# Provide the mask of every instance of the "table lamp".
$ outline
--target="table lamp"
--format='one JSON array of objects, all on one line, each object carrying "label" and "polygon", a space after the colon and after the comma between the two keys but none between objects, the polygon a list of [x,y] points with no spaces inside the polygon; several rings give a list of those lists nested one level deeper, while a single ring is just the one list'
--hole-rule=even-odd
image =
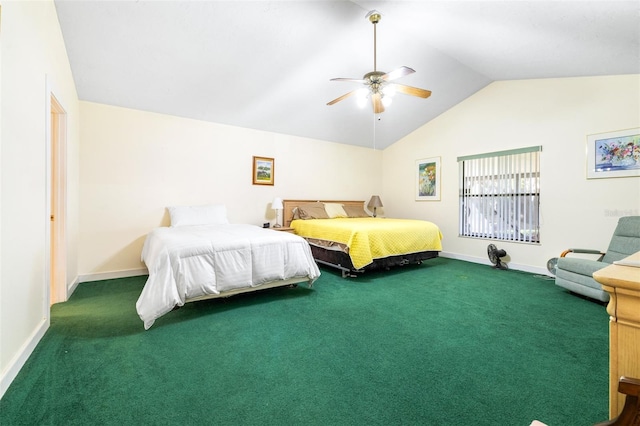
[{"label": "table lamp", "polygon": [[383,207],[383,205],[379,196],[375,195],[373,195],[369,201],[367,206],[370,208],[373,208],[373,217],[376,217],[377,215],[376,211],[377,207]]},{"label": "table lamp", "polygon": [[272,201],[271,206],[271,208],[276,211],[276,223],[273,228],[278,228],[282,227],[279,220],[280,216],[279,211],[283,209],[283,202],[281,198],[277,197]]}]

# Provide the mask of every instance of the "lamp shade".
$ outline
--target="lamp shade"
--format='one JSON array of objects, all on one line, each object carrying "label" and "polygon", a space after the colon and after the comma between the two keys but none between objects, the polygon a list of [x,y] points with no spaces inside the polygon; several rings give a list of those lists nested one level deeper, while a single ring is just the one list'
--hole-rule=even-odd
[{"label": "lamp shade", "polygon": [[369,201],[367,205],[370,208],[384,207],[379,196],[375,195],[373,195]]},{"label": "lamp shade", "polygon": [[283,202],[282,198],[277,197],[272,201],[271,206],[271,208],[275,210],[283,209]]}]

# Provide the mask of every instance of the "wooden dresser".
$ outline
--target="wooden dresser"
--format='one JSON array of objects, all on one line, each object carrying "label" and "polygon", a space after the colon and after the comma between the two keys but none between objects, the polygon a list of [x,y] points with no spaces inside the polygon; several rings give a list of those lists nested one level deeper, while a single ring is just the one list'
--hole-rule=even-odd
[{"label": "wooden dresser", "polygon": [[[601,284],[604,290],[610,294],[610,301],[607,307],[607,311],[610,316],[609,403],[609,418],[617,417],[624,405],[625,395],[618,393],[618,382],[621,376],[625,376],[640,379],[640,267],[617,265],[613,264],[598,271],[593,274],[594,279]],[[624,260],[640,261],[640,251]]]}]

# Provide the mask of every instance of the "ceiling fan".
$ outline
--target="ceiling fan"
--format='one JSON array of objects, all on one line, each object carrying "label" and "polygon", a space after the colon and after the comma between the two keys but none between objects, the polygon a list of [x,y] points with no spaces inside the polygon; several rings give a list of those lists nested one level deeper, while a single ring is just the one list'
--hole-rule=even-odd
[{"label": "ceiling fan", "polygon": [[427,98],[431,95],[431,91],[414,87],[390,82],[415,72],[412,68],[403,66],[388,73],[376,70],[376,24],[381,20],[381,15],[377,10],[372,10],[365,15],[374,26],[374,70],[364,75],[362,79],[340,78],[334,78],[329,81],[344,81],[361,83],[365,85],[365,88],[357,89],[347,93],[327,103],[327,105],[332,105],[349,97],[356,94],[362,94],[371,99],[374,113],[382,113],[390,102],[392,95],[396,92],[402,93],[423,98]]}]

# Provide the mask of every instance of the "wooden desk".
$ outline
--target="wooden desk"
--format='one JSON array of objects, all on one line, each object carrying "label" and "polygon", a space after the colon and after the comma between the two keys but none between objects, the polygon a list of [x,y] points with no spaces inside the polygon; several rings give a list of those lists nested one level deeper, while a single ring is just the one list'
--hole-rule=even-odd
[{"label": "wooden desk", "polygon": [[[624,404],[625,396],[617,392],[620,375],[640,379],[640,268],[613,264],[593,273],[593,277],[611,297],[607,309],[610,316],[610,355],[609,415],[612,419],[619,414]],[[640,261],[640,251],[624,259]]]}]

